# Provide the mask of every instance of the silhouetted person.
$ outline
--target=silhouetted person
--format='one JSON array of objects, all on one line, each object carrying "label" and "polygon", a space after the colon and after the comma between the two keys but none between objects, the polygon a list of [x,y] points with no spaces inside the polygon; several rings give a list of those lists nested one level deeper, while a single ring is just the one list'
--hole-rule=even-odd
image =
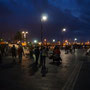
[{"label": "silhouetted person", "polygon": [[0,47],[0,65],[2,62],[2,56],[1,49],[1,45]]},{"label": "silhouetted person", "polygon": [[33,60],[33,47],[30,47],[29,50],[31,60],[32,58]]},{"label": "silhouetted person", "polygon": [[60,50],[58,46],[55,46],[54,50],[53,51],[53,62],[56,61],[60,63],[60,61],[62,61],[61,57],[60,56],[61,53]]},{"label": "silhouetted person", "polygon": [[45,74],[49,71],[48,70],[45,65],[46,63],[46,61],[47,51],[45,47],[42,47],[42,65],[41,72],[43,77],[47,75]]},{"label": "silhouetted person", "polygon": [[38,65],[38,61],[40,52],[38,45],[37,48],[36,46],[34,52],[36,59],[36,65]]},{"label": "silhouetted person", "polygon": [[42,47],[40,50],[40,66],[42,66]]},{"label": "silhouetted person", "polygon": [[46,47],[47,57],[48,57],[49,46],[48,48],[48,46]]},{"label": "silhouetted person", "polygon": [[15,45],[13,45],[13,47],[11,49],[12,57],[14,62],[15,62],[16,56],[17,55],[17,51]]},{"label": "silhouetted person", "polygon": [[1,49],[1,53],[3,57],[4,55],[5,51],[4,53],[5,48],[2,44]]},{"label": "silhouetted person", "polygon": [[73,48],[75,54],[75,45],[73,45]]},{"label": "silhouetted person", "polygon": [[68,54],[68,46],[66,44],[65,49],[65,54]]},{"label": "silhouetted person", "polygon": [[70,53],[72,53],[73,49],[73,46],[70,46],[69,49],[70,49]]},{"label": "silhouetted person", "polygon": [[24,54],[23,47],[20,45],[18,48],[18,53],[19,63],[23,62],[22,61],[22,55]]},{"label": "silhouetted person", "polygon": [[42,66],[45,67],[46,60],[47,52],[46,48],[44,46],[42,49]]}]

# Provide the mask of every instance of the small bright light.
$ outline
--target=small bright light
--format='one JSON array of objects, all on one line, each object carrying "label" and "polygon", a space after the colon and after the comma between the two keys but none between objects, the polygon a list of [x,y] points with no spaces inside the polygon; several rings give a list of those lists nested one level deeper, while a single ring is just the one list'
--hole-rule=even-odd
[{"label": "small bright light", "polygon": [[55,42],[55,39],[53,39],[53,42]]},{"label": "small bright light", "polygon": [[25,33],[28,34],[28,32]]},{"label": "small bright light", "polygon": [[45,43],[47,40],[48,39],[44,39]]},{"label": "small bright light", "polygon": [[37,43],[37,40],[34,40],[34,43]]},{"label": "small bright light", "polygon": [[64,27],[62,31],[65,32],[66,30]]},{"label": "small bright light", "polygon": [[23,34],[26,32],[22,31]]},{"label": "small bright light", "polygon": [[28,32],[26,31],[27,32],[23,31],[22,30],[22,34],[28,34]]},{"label": "small bright light", "polygon": [[65,40],[66,43],[68,43],[68,40]]},{"label": "small bright light", "polygon": [[76,41],[77,41],[77,38],[73,39]]},{"label": "small bright light", "polygon": [[43,43],[40,42],[37,44],[41,45]]},{"label": "small bright light", "polygon": [[41,19],[41,21],[46,21],[47,20],[47,16],[45,15],[43,15]]}]

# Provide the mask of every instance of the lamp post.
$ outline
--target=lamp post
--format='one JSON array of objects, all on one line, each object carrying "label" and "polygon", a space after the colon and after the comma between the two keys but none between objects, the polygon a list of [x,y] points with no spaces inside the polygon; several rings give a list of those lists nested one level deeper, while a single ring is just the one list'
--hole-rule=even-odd
[{"label": "lamp post", "polygon": [[27,40],[27,37],[28,31],[22,31],[23,39],[26,43]]},{"label": "lamp post", "polygon": [[[41,43],[44,43],[43,42],[43,27],[42,23],[46,21],[47,21],[47,16],[46,15],[42,15],[41,20]],[[41,45],[42,45],[43,44],[41,44]]]},{"label": "lamp post", "polygon": [[77,42],[77,38],[74,38],[74,42],[76,43]]},{"label": "lamp post", "polygon": [[36,40],[34,40],[35,45],[38,41]]},{"label": "lamp post", "polygon": [[66,28],[64,28],[63,27],[62,32],[66,32]]},{"label": "lamp post", "polygon": [[45,65],[45,63],[42,57],[42,49],[43,37],[43,27],[42,23],[46,21],[47,20],[47,16],[46,15],[42,15],[40,22],[41,20],[41,57],[40,55],[41,59],[40,57],[40,62],[42,66],[42,70],[43,70],[43,67],[46,67],[42,65]]},{"label": "lamp post", "polygon": [[57,40],[53,39],[53,43]]},{"label": "lamp post", "polygon": [[63,46],[64,36],[65,31],[66,33],[66,28],[63,28],[62,31],[62,44]]}]

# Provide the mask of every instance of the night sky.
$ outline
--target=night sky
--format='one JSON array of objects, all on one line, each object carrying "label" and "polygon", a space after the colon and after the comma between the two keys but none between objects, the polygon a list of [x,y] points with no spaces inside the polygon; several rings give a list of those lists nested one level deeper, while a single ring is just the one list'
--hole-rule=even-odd
[{"label": "night sky", "polygon": [[15,32],[19,30],[23,30],[24,29],[29,31],[29,38],[30,40],[37,39],[39,40],[40,38],[40,26],[41,28],[40,19],[42,14],[46,14],[48,15],[48,19],[47,21],[43,23],[43,37],[49,39],[47,40],[51,40],[53,38],[57,39],[57,40],[61,38],[61,31],[64,26],[67,30],[67,32],[65,34],[65,38],[69,39],[77,37],[79,41],[81,41],[90,40],[89,37],[90,37],[89,33],[90,35],[90,0],[0,0],[0,32],[3,32],[7,37],[8,35],[10,36],[14,35]]}]

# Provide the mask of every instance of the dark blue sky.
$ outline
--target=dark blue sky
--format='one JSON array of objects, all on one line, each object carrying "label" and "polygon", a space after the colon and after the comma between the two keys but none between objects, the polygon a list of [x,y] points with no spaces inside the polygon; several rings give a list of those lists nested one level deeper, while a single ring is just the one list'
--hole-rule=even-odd
[{"label": "dark blue sky", "polygon": [[64,26],[65,27],[67,28],[67,32],[66,32],[65,36],[70,39],[71,38],[77,37],[78,39],[82,41],[83,40],[90,40],[89,37],[90,37],[89,33],[90,34],[90,0],[0,0],[0,32],[6,32],[6,34],[10,34],[19,30],[23,29],[27,29],[29,31],[29,35],[30,39],[40,38],[40,19],[42,14],[44,13],[48,15],[48,21],[43,24],[44,30],[44,38],[50,39],[55,38],[57,39],[61,37],[61,30]]}]

